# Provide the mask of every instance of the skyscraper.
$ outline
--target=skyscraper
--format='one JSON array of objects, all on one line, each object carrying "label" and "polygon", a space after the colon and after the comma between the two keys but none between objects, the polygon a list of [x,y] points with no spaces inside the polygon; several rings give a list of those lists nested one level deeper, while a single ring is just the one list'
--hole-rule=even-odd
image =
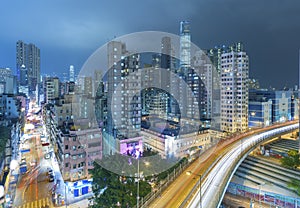
[{"label": "skyscraper", "polygon": [[69,72],[69,81],[71,82],[75,82],[75,75],[74,66],[72,65],[70,65]]},{"label": "skyscraper", "polygon": [[118,145],[120,140],[129,139],[134,140],[139,137],[139,133],[141,128],[141,97],[140,93],[141,87],[141,73],[139,70],[139,61],[140,57],[139,54],[131,54],[126,51],[126,46],[124,43],[117,41],[111,41],[108,45],[108,64],[109,70],[107,74],[107,122],[104,121],[105,124],[103,132],[103,139],[104,143],[103,154],[113,154],[121,148]]},{"label": "skyscraper", "polygon": [[40,49],[35,46],[35,45],[30,43],[30,44],[27,45],[27,64],[28,80],[28,85],[30,90],[35,91],[36,89],[36,85],[40,83]]},{"label": "skyscraper", "polygon": [[[26,61],[26,50],[27,44],[22,41],[18,40],[16,44],[16,61],[17,77],[19,82],[21,79],[21,70],[22,68],[26,68],[25,64],[27,64]],[[27,71],[26,73],[26,78],[27,76]]]},{"label": "skyscraper", "polygon": [[24,82],[25,81],[27,76],[27,81],[26,85],[28,86],[29,92],[32,92],[31,93],[36,91],[36,85],[40,83],[40,49],[38,48],[33,44],[32,43],[28,44],[24,43],[23,41],[19,40],[16,44],[16,61],[17,75],[19,83],[24,86]]},{"label": "skyscraper", "polygon": [[86,96],[92,97],[93,93],[93,82],[92,77],[84,77],[84,95],[88,95]]},{"label": "skyscraper", "polygon": [[191,50],[190,52],[191,46],[191,41],[190,26],[190,22],[188,21],[181,21],[180,24],[180,67],[183,68],[187,68],[191,66]]},{"label": "skyscraper", "polygon": [[227,48],[227,49],[222,52],[221,57],[221,119],[221,130],[228,132],[240,132],[244,131],[248,129],[248,89],[249,59],[247,53],[243,50],[243,46],[241,43],[237,43]]}]

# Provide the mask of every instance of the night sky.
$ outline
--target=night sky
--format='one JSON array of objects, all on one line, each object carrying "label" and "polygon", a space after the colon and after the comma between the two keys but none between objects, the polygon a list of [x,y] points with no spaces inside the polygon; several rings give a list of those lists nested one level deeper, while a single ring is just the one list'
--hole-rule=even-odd
[{"label": "night sky", "polygon": [[68,71],[69,65],[73,64],[78,72],[88,57],[100,46],[116,37],[135,32],[154,30],[178,34],[180,20],[187,20],[191,22],[192,41],[202,49],[211,48],[217,45],[229,44],[239,41],[243,42],[250,58],[250,77],[257,78],[263,87],[292,87],[298,83],[298,51],[300,47],[300,0],[294,0],[213,0],[150,0],[107,1],[93,0],[84,1],[74,0],[50,0],[36,1],[30,0],[22,1],[12,0],[1,2],[0,23],[0,67],[8,67],[15,70],[15,45],[17,40],[34,43],[41,49],[41,71],[50,75],[54,72],[61,74]]}]

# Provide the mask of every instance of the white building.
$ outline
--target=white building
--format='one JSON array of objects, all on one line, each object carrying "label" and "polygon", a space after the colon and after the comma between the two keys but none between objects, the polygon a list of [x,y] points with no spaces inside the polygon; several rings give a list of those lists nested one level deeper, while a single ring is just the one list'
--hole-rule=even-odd
[{"label": "white building", "polygon": [[221,117],[221,130],[228,132],[240,132],[244,131],[248,129],[248,85],[249,63],[249,59],[247,54],[243,51],[241,43],[237,43],[237,44],[228,48],[228,50],[223,52],[221,56]]},{"label": "white building", "polygon": [[74,66],[72,65],[70,65],[69,72],[69,81],[71,82],[75,82],[75,73]]},{"label": "white building", "polygon": [[52,100],[59,97],[60,93],[59,92],[59,78],[55,77],[47,77],[45,81],[44,91],[45,93],[45,102],[48,103]]},{"label": "white building", "polygon": [[104,126],[103,135],[103,154],[113,154],[119,149],[117,140],[127,139],[140,138],[139,133],[141,129],[141,97],[139,93],[141,89],[141,72],[139,71],[140,55],[138,54],[131,54],[127,52],[125,43],[117,41],[112,41],[107,44],[108,58],[108,66],[109,70],[107,76],[107,106],[109,106],[107,115],[107,121]]},{"label": "white building", "polygon": [[20,105],[20,101],[15,97],[11,94],[3,94],[1,95],[0,96],[0,118],[4,118],[9,119],[18,118],[19,116]]},{"label": "white building", "polygon": [[17,88],[17,82],[16,77],[12,75],[12,73],[11,69],[7,68],[0,68],[0,94],[6,93],[11,94],[16,94]]}]

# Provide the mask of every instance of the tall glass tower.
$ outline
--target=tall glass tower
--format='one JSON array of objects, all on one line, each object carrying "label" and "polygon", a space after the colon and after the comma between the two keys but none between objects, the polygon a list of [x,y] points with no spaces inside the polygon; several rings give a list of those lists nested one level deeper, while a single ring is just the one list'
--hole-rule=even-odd
[{"label": "tall glass tower", "polygon": [[16,42],[16,65],[17,71],[18,81],[23,83],[25,75],[27,78],[27,84],[30,91],[30,92],[35,91],[36,91],[36,85],[40,83],[40,49],[38,48],[33,44],[27,44],[20,40]]},{"label": "tall glass tower", "polygon": [[75,73],[74,66],[72,65],[70,65],[69,70],[69,81],[71,82],[75,82]]},{"label": "tall glass tower", "polygon": [[191,66],[191,51],[190,53],[191,45],[191,41],[190,26],[190,22],[188,21],[181,21],[180,24],[180,68],[187,68]]}]

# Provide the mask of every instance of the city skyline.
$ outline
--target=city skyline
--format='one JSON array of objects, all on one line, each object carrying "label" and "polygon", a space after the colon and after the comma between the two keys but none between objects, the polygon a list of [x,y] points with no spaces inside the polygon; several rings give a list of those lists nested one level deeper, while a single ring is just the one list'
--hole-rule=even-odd
[{"label": "city skyline", "polygon": [[[20,2],[15,5],[7,1],[4,5],[6,9],[2,13],[3,17],[9,17],[8,22],[6,18],[1,18],[2,32],[0,36],[1,41],[0,58],[0,66],[12,68],[16,72],[15,55],[15,43],[19,40],[34,44],[41,49],[41,74],[50,74],[55,71],[58,75],[68,71],[70,65],[74,65],[76,72],[78,72],[88,57],[100,46],[112,39],[129,33],[152,30],[169,32],[179,35],[178,23],[182,20],[188,20],[191,24],[191,40],[202,49],[211,48],[218,45],[228,45],[235,42],[242,41],[247,49],[251,63],[249,69],[251,78],[257,78],[263,87],[271,86],[276,88],[291,87],[298,83],[298,51],[299,45],[297,41],[300,31],[296,26],[299,19],[297,11],[300,7],[300,3],[296,2],[282,4],[277,0],[272,2],[272,5],[267,5],[262,2],[239,2],[235,0],[227,1],[214,0],[209,2],[200,2],[192,1],[188,3],[176,1],[171,8],[167,1],[162,1],[155,3],[146,3],[132,2],[120,7],[120,2],[108,3],[92,1],[88,3],[68,1],[58,4],[52,1],[40,2]],[[26,9],[26,15],[16,11]],[[125,19],[122,11],[126,11]],[[114,16],[109,12],[114,10]],[[273,60],[281,60],[276,62]]]},{"label": "city skyline", "polygon": [[234,207],[275,207],[296,208],[300,203],[300,142],[299,137],[300,93],[300,45],[298,40],[300,30],[297,26],[299,20],[300,2],[293,1],[281,2],[223,0],[197,1],[167,0],[115,2],[94,0],[86,1],[56,0],[16,2],[12,1],[2,3],[0,47],[0,207],[35,208],[74,207],[89,208],[137,208],[184,207],[189,208]]}]

